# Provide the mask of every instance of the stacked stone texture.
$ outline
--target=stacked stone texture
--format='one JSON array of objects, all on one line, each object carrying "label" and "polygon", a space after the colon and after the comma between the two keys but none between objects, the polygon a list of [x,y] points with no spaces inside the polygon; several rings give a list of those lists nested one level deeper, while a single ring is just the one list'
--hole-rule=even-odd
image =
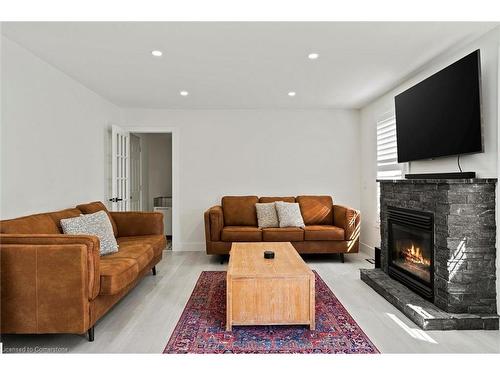
[{"label": "stacked stone texture", "polygon": [[434,304],[443,310],[451,313],[496,314],[496,275],[495,260],[496,256],[495,191],[496,179],[474,179],[472,180],[410,180],[380,181],[381,233],[381,260],[383,272],[388,273],[388,243],[387,206],[392,206],[434,213]]}]

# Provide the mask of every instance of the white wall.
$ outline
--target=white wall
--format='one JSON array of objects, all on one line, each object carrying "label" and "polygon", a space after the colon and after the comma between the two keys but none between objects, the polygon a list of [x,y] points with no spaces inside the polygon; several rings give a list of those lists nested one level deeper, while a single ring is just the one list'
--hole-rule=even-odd
[{"label": "white wall", "polygon": [[359,116],[356,110],[200,110],[189,111],[181,110],[123,109],[122,114],[122,126],[127,127],[171,127],[175,129],[174,137],[178,137],[174,158],[178,164],[178,176],[173,175],[177,189],[177,209],[180,216],[180,232],[176,250],[204,250],[203,212],[211,206],[220,203],[221,196],[243,194],[270,195],[331,194],[336,202],[349,205],[356,208],[360,208],[359,185]]},{"label": "white wall", "polygon": [[[484,153],[461,156],[461,163],[463,171],[476,171],[478,177],[496,177],[498,172],[498,115],[498,46],[500,39],[500,30],[497,28],[469,45],[442,55],[427,65],[417,74],[390,92],[382,96],[361,110],[361,206],[363,217],[361,240],[364,249],[372,249],[380,244],[380,235],[377,223],[377,195],[376,172],[376,121],[383,113],[394,109],[394,97],[398,94],[471,52],[477,49],[481,49],[482,75],[482,102]],[[417,161],[410,163],[410,173],[447,172],[458,171],[456,157],[444,157],[433,160]]]},{"label": "white wall", "polygon": [[172,196],[172,135],[169,133],[165,134],[151,133],[134,133],[141,138],[141,145],[143,192],[143,210],[153,210],[153,198],[161,196]]},{"label": "white wall", "polygon": [[137,127],[166,126],[174,128],[177,139],[178,173],[177,184],[180,231],[177,240],[178,250],[204,250],[203,212],[212,205],[219,203],[222,196],[227,194],[286,195],[309,194],[332,194],[336,202],[359,208],[359,115],[357,110],[233,110],[181,111],[134,109],[119,109],[85,87],[3,36],[1,63],[2,82],[1,219],[11,218],[32,213],[71,207],[79,203],[94,200],[106,200],[109,196],[109,167],[110,163],[109,128],[110,123]]},{"label": "white wall", "polygon": [[2,130],[1,149],[1,218],[10,218],[31,213],[73,207],[78,203],[105,198],[107,192],[105,177],[107,173],[105,160],[106,127],[108,123],[118,120],[119,110],[115,106],[10,40],[2,36],[1,53],[2,94],[1,101],[2,112],[1,123]]},{"label": "white wall", "polygon": [[1,218],[8,218],[44,211],[71,207],[78,203],[93,200],[107,200],[109,193],[108,169],[110,164],[109,125],[115,123],[124,126],[168,126],[174,128],[178,137],[178,207],[180,222],[179,249],[204,250],[203,212],[210,206],[219,203],[221,196],[228,194],[284,195],[309,194],[331,194],[337,202],[359,208],[359,142],[358,111],[342,110],[283,110],[276,111],[244,110],[183,111],[128,109],[121,110],[16,44],[2,37],[2,169]]}]

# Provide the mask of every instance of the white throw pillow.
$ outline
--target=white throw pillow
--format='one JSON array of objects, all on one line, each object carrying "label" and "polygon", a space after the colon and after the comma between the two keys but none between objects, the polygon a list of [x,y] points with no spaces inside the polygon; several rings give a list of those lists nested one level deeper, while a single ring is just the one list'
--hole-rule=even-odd
[{"label": "white throw pillow", "polygon": [[299,203],[290,203],[278,201],[275,204],[279,220],[279,227],[299,227],[303,228],[305,225],[301,213]]},{"label": "white throw pillow", "polygon": [[258,227],[262,228],[279,227],[279,223],[278,216],[276,210],[275,203],[274,202],[270,203],[255,203],[256,208],[258,223]]},{"label": "white throw pillow", "polygon": [[98,212],[77,217],[65,219],[61,219],[60,223],[64,234],[68,234],[77,235],[81,234],[98,236],[100,242],[100,256],[118,252],[118,245],[113,232],[113,228],[109,218],[105,211],[98,211]]}]

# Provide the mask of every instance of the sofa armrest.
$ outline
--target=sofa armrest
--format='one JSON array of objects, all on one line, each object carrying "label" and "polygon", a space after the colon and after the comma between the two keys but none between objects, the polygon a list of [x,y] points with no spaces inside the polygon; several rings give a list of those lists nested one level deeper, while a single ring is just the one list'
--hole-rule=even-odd
[{"label": "sofa armrest", "polygon": [[163,214],[159,212],[129,211],[131,212],[110,212],[111,215],[117,226],[118,233],[118,237],[138,236],[145,235],[164,235]]},{"label": "sofa armrest", "polygon": [[359,239],[360,231],[360,211],[347,207],[339,205],[333,205],[334,221],[334,225],[344,229],[345,236],[345,240],[351,241]]},{"label": "sofa armrest", "polygon": [[223,210],[221,206],[217,205],[210,208],[206,211],[204,215],[205,223],[205,232],[207,241],[220,241],[221,237],[221,232],[224,226]]},{"label": "sofa armrest", "polygon": [[99,261],[99,240],[95,236],[2,234],[0,238],[1,276],[1,313],[2,317],[1,332],[20,333],[47,333],[54,332],[83,333],[89,328],[90,320],[89,302],[98,295],[100,286]]},{"label": "sofa armrest", "polygon": [[0,247],[11,245],[30,246],[37,246],[42,245],[46,246],[55,245],[81,245],[85,247],[86,252],[85,256],[86,262],[85,268],[88,276],[88,288],[90,301],[99,295],[100,285],[100,244],[99,240],[96,236],[86,235],[47,234],[0,234]]}]

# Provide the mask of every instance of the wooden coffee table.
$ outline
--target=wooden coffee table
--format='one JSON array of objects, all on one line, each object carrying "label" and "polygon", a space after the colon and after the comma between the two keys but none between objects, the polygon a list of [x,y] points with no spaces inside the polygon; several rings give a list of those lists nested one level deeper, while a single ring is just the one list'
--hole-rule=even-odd
[{"label": "wooden coffee table", "polygon": [[[227,317],[226,330],[231,331],[233,325],[309,325],[311,330],[315,330],[315,277],[313,273],[294,248],[289,242],[273,242],[257,243],[233,243],[230,253],[230,257],[227,274]],[[264,259],[264,250],[271,250],[275,252],[275,259]]]}]

